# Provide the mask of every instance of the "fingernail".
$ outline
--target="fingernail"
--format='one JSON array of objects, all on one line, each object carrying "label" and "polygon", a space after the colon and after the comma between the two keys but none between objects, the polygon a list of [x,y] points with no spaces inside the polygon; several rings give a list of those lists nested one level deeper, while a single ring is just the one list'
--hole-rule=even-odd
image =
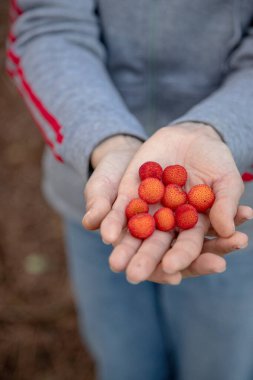
[{"label": "fingernail", "polygon": [[248,245],[249,244],[244,244],[242,245],[238,245],[237,249],[243,249],[247,247]]},{"label": "fingernail", "polygon": [[217,269],[216,270],[215,272],[218,273],[222,273],[226,271],[226,265],[225,267]]},{"label": "fingernail", "polygon": [[103,239],[105,238],[102,238],[102,239],[103,243],[106,245],[110,245],[111,243]]},{"label": "fingernail", "polygon": [[110,270],[114,273],[119,273],[121,272],[114,269],[111,267],[110,266]]},{"label": "fingernail", "polygon": [[85,216],[86,215],[88,215],[92,212],[93,208],[94,207],[90,207],[86,212]]},{"label": "fingernail", "polygon": [[130,281],[127,277],[127,280],[130,284],[135,285],[139,284],[141,282],[135,282],[131,280]]},{"label": "fingernail", "polygon": [[85,219],[89,218],[90,214],[92,213],[90,209],[89,211],[87,211],[84,215],[83,219]]}]

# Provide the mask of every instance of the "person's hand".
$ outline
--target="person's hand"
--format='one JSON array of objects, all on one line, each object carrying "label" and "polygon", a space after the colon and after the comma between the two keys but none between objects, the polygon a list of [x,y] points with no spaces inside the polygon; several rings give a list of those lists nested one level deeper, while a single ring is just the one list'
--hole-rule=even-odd
[{"label": "person's hand", "polygon": [[[193,277],[223,272],[226,268],[226,262],[223,258],[223,256],[237,250],[245,248],[248,243],[248,236],[236,230],[229,238],[222,238],[218,236],[211,226],[207,232],[208,238],[205,237],[203,245],[200,254],[186,269],[174,274],[168,274],[164,272],[161,263],[159,263],[155,270],[147,279],[147,280],[160,283],[176,285],[180,283],[183,278]],[[122,242],[124,246],[128,239],[123,232],[124,241],[119,241],[116,245],[120,245],[112,253],[109,259],[111,265],[111,269],[115,272],[121,272],[125,270],[127,264],[130,260],[131,255],[134,255],[137,246],[132,245],[122,251]],[[252,219],[253,219],[253,210],[249,207],[241,204],[238,208],[234,221],[236,226],[238,226]],[[165,237],[164,233],[159,232],[157,237],[162,239]],[[120,258],[118,253],[119,249],[121,251]]]},{"label": "person's hand", "polygon": [[[214,230],[221,239],[236,238],[239,246],[245,246],[247,242],[246,234],[236,233],[234,219],[238,209],[238,204],[244,188],[242,180],[229,150],[212,127],[204,125],[190,123],[162,128],[141,146],[131,161],[120,183],[117,198],[113,205],[112,209],[106,216],[101,225],[101,233],[104,241],[114,244],[121,239],[110,257],[110,264],[113,270],[126,270],[127,276],[130,282],[138,282],[148,279],[159,282],[176,283],[180,281],[185,271],[197,262],[202,262],[210,251],[203,253],[204,238],[209,228],[209,219]],[[185,166],[189,174],[187,189],[198,183],[206,183],[212,187],[216,196],[216,200],[209,214],[209,218],[205,215],[200,215],[199,222],[192,230],[180,231],[172,247],[170,247],[175,237],[172,233],[164,233],[158,230],[149,238],[143,242],[130,236],[124,229],[126,222],[124,210],[129,201],[136,196],[139,182],[138,175],[138,170],[141,164],[146,161],[157,161],[163,166],[177,163]],[[224,259],[218,255],[212,254],[211,263],[216,272],[224,271],[225,267]]]},{"label": "person's hand", "polygon": [[117,196],[119,184],[126,169],[129,163],[142,143],[141,141],[131,136],[118,135],[107,139],[96,147],[93,152],[91,158],[92,167],[95,169],[86,185],[84,194],[86,202],[86,213],[83,219],[83,224],[86,229],[93,230],[98,229],[101,222],[110,210]]}]

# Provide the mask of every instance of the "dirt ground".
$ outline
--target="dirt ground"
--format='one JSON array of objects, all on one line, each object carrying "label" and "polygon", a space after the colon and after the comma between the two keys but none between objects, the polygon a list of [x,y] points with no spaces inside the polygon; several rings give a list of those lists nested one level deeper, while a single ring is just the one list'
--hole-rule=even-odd
[{"label": "dirt ground", "polygon": [[94,370],[92,362],[82,345],[78,334],[76,316],[65,261],[60,220],[44,201],[40,191],[40,161],[43,148],[43,142],[13,85],[4,70],[4,44],[8,27],[8,0],[0,0],[0,177],[1,181],[0,192],[1,211],[0,216],[0,380],[94,380]]}]

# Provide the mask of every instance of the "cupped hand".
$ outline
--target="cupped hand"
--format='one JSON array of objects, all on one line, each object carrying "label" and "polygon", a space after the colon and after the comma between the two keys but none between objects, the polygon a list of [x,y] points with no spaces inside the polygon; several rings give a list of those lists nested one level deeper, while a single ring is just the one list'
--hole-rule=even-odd
[{"label": "cupped hand", "polygon": [[[123,234],[120,244],[116,247],[110,259],[110,264],[114,269],[122,264],[122,257],[127,257],[123,266],[128,278],[132,282],[138,282],[148,279],[159,282],[168,282],[168,278],[176,277],[175,283],[180,281],[180,276],[188,271],[190,267],[210,260],[210,256],[204,256],[210,252],[203,252],[206,243],[204,240],[209,228],[209,222],[220,239],[230,239],[234,236],[241,241],[242,246],[247,244],[245,234],[235,235],[235,225],[234,221],[238,208],[239,201],[244,189],[242,180],[228,147],[223,143],[220,137],[211,126],[190,123],[162,128],[140,147],[128,166],[119,185],[117,197],[110,212],[106,215],[101,225],[101,233],[104,241],[112,244],[118,241]],[[208,216],[200,215],[198,224],[191,230],[181,231],[176,238],[173,234],[157,231],[149,238],[143,242],[130,236],[128,232],[124,232],[126,221],[124,210],[129,201],[137,195],[139,181],[138,170],[141,164],[146,161],[158,161],[163,167],[176,163],[185,166],[189,175],[187,190],[195,184],[205,183],[211,186],[215,192],[216,200]],[[224,259],[216,254],[210,261],[213,266],[217,265],[217,272],[225,269]],[[214,245],[210,247],[210,242],[208,247],[214,249]],[[203,261],[203,257],[209,258]]]},{"label": "cupped hand", "polygon": [[130,136],[117,135],[107,139],[98,146],[93,152],[91,159],[91,163],[94,171],[87,183],[85,188],[84,195],[86,203],[86,213],[83,219],[83,225],[86,229],[93,230],[98,229],[102,221],[109,212],[117,196],[119,185],[125,171],[134,155],[141,145],[142,141]]},{"label": "cupped hand", "polygon": [[[127,269],[128,280],[132,283],[138,283],[141,281],[147,280],[159,283],[170,284],[175,285],[180,283],[182,278],[199,276],[223,272],[226,268],[226,262],[223,256],[234,251],[245,248],[248,243],[248,238],[246,234],[236,231],[229,238],[222,238],[217,235],[211,226],[206,234],[209,236],[204,238],[202,248],[200,254],[186,269],[177,272],[173,274],[169,274],[164,271],[162,267],[161,260],[163,253],[162,247],[175,242],[175,235],[168,234],[158,231],[148,240],[144,244],[139,240],[132,238],[125,229],[120,240],[116,245],[109,259],[111,269],[115,272],[121,272]],[[253,218],[253,211],[249,206],[239,205],[234,221],[236,226],[238,226]],[[158,250],[151,251],[151,247],[158,243]],[[135,269],[136,261],[139,268],[138,274]],[[147,250],[148,259],[144,258],[145,250]],[[142,243],[142,249],[136,253]],[[132,267],[134,272],[131,278],[131,273]]]}]

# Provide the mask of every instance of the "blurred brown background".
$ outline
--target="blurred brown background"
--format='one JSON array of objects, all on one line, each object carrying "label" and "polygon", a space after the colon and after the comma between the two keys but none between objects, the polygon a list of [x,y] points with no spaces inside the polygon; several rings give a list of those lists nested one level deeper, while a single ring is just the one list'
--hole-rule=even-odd
[{"label": "blurred brown background", "polygon": [[8,30],[8,0],[0,0],[0,7],[0,177],[1,181],[0,192],[0,358],[0,380],[93,380],[93,365],[81,343],[78,333],[76,318],[69,281],[67,276],[60,220],[47,205],[43,199],[40,190],[40,162],[43,146],[43,142],[14,86],[6,74],[4,68],[5,40]]}]

